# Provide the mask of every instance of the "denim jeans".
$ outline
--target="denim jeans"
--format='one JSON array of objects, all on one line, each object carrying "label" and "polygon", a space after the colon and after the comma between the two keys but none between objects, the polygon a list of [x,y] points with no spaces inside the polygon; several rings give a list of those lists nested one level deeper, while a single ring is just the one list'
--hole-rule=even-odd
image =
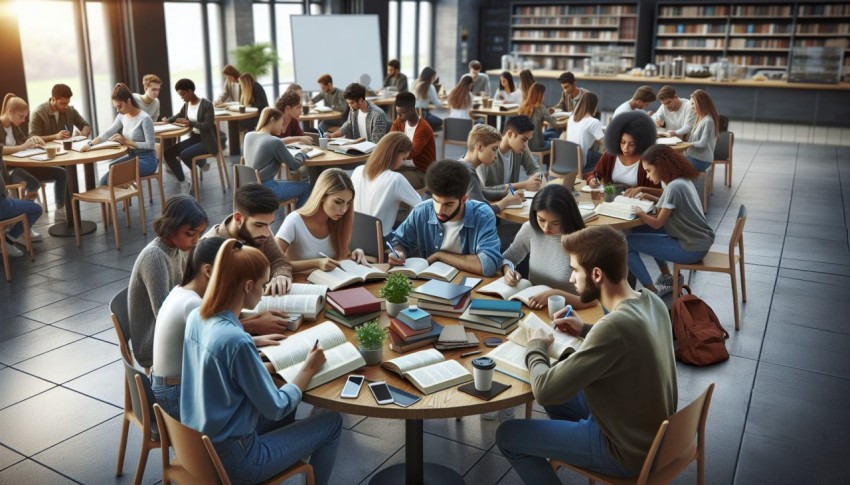
[{"label": "denim jeans", "polygon": [[297,197],[296,209],[302,207],[306,202],[309,197],[311,190],[311,186],[307,183],[270,179],[263,182],[264,186],[272,190],[279,201]]},{"label": "denim jeans", "polygon": [[[21,214],[26,214],[29,225],[32,228],[34,224],[42,214],[42,207],[36,203],[28,200],[24,200],[7,197],[2,197],[0,200],[0,220],[2,220],[17,216]],[[13,226],[7,233],[10,238],[16,238],[23,233],[23,224],[19,223]]]},{"label": "denim jeans", "polygon": [[310,456],[309,462],[313,466],[316,485],[327,485],[333,468],[341,433],[342,419],[338,412],[326,412],[286,425],[280,425],[287,421],[272,422],[261,417],[256,432],[240,437],[233,437],[214,445],[224,467],[233,484],[253,484],[265,480],[289,467],[297,461],[305,459]]},{"label": "denim jeans", "polygon": [[[42,182],[54,181],[54,198],[57,206],[65,206],[67,190],[67,173],[65,169],[61,167],[29,167],[26,169],[13,169],[11,178],[14,183],[24,182],[26,185],[27,192],[38,192]],[[76,169],[72,166],[73,174],[76,177]]]},{"label": "denim jeans", "polygon": [[644,253],[653,257],[660,268],[667,262],[682,263],[694,263],[700,261],[709,251],[689,251],[682,248],[679,242],[667,233],[663,228],[656,230],[645,226],[634,229],[626,235],[628,246],[628,267],[643,286],[651,285],[653,281],[640,257],[640,253]]},{"label": "denim jeans", "polygon": [[181,388],[181,384],[173,385],[166,385],[164,378],[151,373],[151,385],[153,393],[157,403],[173,418],[180,421],[180,406],[179,404]]},{"label": "denim jeans", "polygon": [[441,130],[443,126],[443,120],[435,115],[431,114],[430,112],[426,112],[423,117],[427,123],[431,126],[432,130],[436,132]]},{"label": "denim jeans", "polygon": [[[199,135],[193,135],[188,139],[184,140],[179,143],[172,146],[164,152],[164,159],[177,179],[182,182],[186,180],[180,162],[181,159],[187,167],[191,167],[191,159],[196,156],[204,154],[209,152],[201,142]],[[203,167],[207,160],[200,160],[197,167]]]},{"label": "denim jeans", "polygon": [[688,159],[693,165],[698,172],[704,172],[712,166],[711,162],[706,162],[689,156]]},{"label": "denim jeans", "polygon": [[583,391],[569,401],[561,405],[544,407],[552,420],[534,419],[530,420],[518,419],[504,422],[498,429],[496,435],[496,442],[503,455],[507,458],[524,483],[538,485],[561,485],[560,480],[550,466],[547,459],[552,458],[574,465],[612,476],[637,476],[639,472],[623,466],[609,454],[607,439],[591,414]]},{"label": "denim jeans", "polygon": [[[154,174],[156,171],[158,166],[158,162],[155,151],[151,150],[142,150],[135,152],[132,150],[123,156],[110,162],[109,166],[126,161],[134,157],[138,156],[139,160],[139,173],[140,177],[148,176]],[[108,185],[108,171],[100,178],[100,185]]]}]

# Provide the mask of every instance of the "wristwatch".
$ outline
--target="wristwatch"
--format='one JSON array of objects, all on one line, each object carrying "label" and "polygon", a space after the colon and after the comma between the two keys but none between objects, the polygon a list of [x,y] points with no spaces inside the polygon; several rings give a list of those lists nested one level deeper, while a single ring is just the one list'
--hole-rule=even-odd
[{"label": "wristwatch", "polygon": [[87,142],[87,144],[89,147],[93,146],[93,142],[91,140]]}]

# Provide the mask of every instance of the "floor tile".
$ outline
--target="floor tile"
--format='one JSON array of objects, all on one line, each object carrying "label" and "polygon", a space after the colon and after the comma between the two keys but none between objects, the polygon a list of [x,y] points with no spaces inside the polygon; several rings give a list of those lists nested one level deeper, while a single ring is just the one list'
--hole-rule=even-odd
[{"label": "floor tile", "polygon": [[89,336],[101,332],[105,330],[114,328],[111,317],[111,313],[107,305],[100,303],[94,303],[95,306],[88,310],[66,318],[56,321],[53,326]]},{"label": "floor tile", "polygon": [[31,397],[47,390],[55,386],[55,384],[21,372],[10,367],[0,369],[0,409],[2,409]]},{"label": "floor tile", "polygon": [[[424,437],[424,459],[426,463],[436,463],[447,467],[462,475],[468,472],[479,459],[484,455],[484,451],[449,440],[426,433]],[[405,449],[403,448],[398,451],[377,470],[376,473],[387,467],[404,462],[404,457]]]},{"label": "floor tile", "polygon": [[17,484],[52,484],[60,485],[77,483],[69,479],[31,460],[27,459],[5,469],[0,472],[0,483]]},{"label": "floor tile", "polygon": [[786,323],[781,321],[772,321],[769,325],[765,337],[762,357],[762,361],[846,379],[850,379],[850,333],[841,333]]},{"label": "floor tile", "polygon": [[30,312],[25,313],[23,316],[42,323],[49,324],[55,323],[59,321],[101,306],[102,304],[74,297],[70,297],[44,306]]},{"label": "floor tile", "polygon": [[45,325],[21,316],[14,316],[0,321],[0,342],[6,341],[26,333],[43,327]]},{"label": "floor tile", "polygon": [[15,367],[23,371],[55,383],[60,384],[88,373],[103,366],[120,359],[119,352],[115,352],[115,346],[97,339],[86,338],[53,350],[15,365]]},{"label": "floor tile", "polygon": [[330,479],[330,483],[347,483],[354,484],[359,483],[367,477],[393,455],[400,448],[381,439],[350,431],[343,431],[333,472]]},{"label": "floor tile", "polygon": [[25,457],[3,446],[0,446],[0,471],[9,467],[25,459]]},{"label": "floor tile", "polygon": [[510,464],[504,457],[490,453],[487,453],[468,471],[464,477],[465,482],[471,484],[492,484],[496,483],[511,469]]},{"label": "floor tile", "polygon": [[845,265],[850,265],[850,254],[846,242],[828,241],[820,239],[793,237],[787,235],[782,253],[782,258],[830,263]]},{"label": "floor tile", "polygon": [[123,289],[128,287],[129,281],[129,274],[128,277],[79,294],[78,297],[83,298],[87,300],[99,302],[107,305],[115,295]]},{"label": "floor tile", "polygon": [[[115,406],[123,409],[124,403],[124,393],[125,371],[122,360],[111,363],[63,384],[64,387],[74,390],[83,394],[114,405]],[[118,357],[119,351],[116,346],[114,353]]]},{"label": "floor tile", "polygon": [[84,338],[82,335],[49,326],[43,327],[18,336],[0,343],[0,362],[11,365],[19,362],[39,355],[45,352]]}]

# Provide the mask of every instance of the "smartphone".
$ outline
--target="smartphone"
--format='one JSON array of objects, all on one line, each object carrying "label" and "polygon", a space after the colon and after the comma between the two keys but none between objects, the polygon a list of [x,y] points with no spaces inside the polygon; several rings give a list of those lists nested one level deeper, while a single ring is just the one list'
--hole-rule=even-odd
[{"label": "smartphone", "polygon": [[390,404],[394,402],[393,396],[391,394],[387,384],[383,381],[376,381],[368,384],[371,391],[376,400],[376,402],[380,405]]},{"label": "smartphone", "polygon": [[341,393],[341,398],[354,399],[358,397],[362,384],[365,378],[361,375],[349,375],[345,384],[344,388]]},{"label": "smartphone", "polygon": [[391,386],[387,386],[393,398],[394,403],[399,406],[403,407],[407,407],[421,400],[421,397],[409,393],[400,389]]}]

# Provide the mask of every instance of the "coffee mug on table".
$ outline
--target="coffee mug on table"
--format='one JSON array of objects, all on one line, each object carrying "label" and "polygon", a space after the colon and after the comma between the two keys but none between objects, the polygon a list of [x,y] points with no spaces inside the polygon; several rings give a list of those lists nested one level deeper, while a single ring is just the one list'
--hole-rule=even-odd
[{"label": "coffee mug on table", "polygon": [[548,298],[548,311],[550,318],[553,318],[553,315],[564,308],[566,303],[565,301],[565,297],[560,295],[553,295]]},{"label": "coffee mug on table", "polygon": [[328,148],[329,140],[327,137],[321,137],[318,139],[319,145],[320,149],[326,149]]},{"label": "coffee mug on table", "polygon": [[480,357],[472,360],[473,370],[474,386],[477,391],[484,392],[489,392],[492,387],[492,382],[493,374],[496,364],[492,358],[488,357]]},{"label": "coffee mug on table", "polygon": [[56,157],[57,151],[57,147],[51,146],[47,147],[45,147],[46,153],[46,155],[48,159],[52,159]]},{"label": "coffee mug on table", "polygon": [[302,113],[303,115],[307,115],[308,114],[310,110],[310,106],[306,105],[303,105],[302,108]]},{"label": "coffee mug on table", "polygon": [[241,113],[245,113],[246,111],[246,106],[241,106],[240,104],[239,108],[239,112]]},{"label": "coffee mug on table", "polygon": [[67,151],[72,149],[72,146],[73,142],[69,140],[65,140],[64,142],[63,140],[63,149]]}]

